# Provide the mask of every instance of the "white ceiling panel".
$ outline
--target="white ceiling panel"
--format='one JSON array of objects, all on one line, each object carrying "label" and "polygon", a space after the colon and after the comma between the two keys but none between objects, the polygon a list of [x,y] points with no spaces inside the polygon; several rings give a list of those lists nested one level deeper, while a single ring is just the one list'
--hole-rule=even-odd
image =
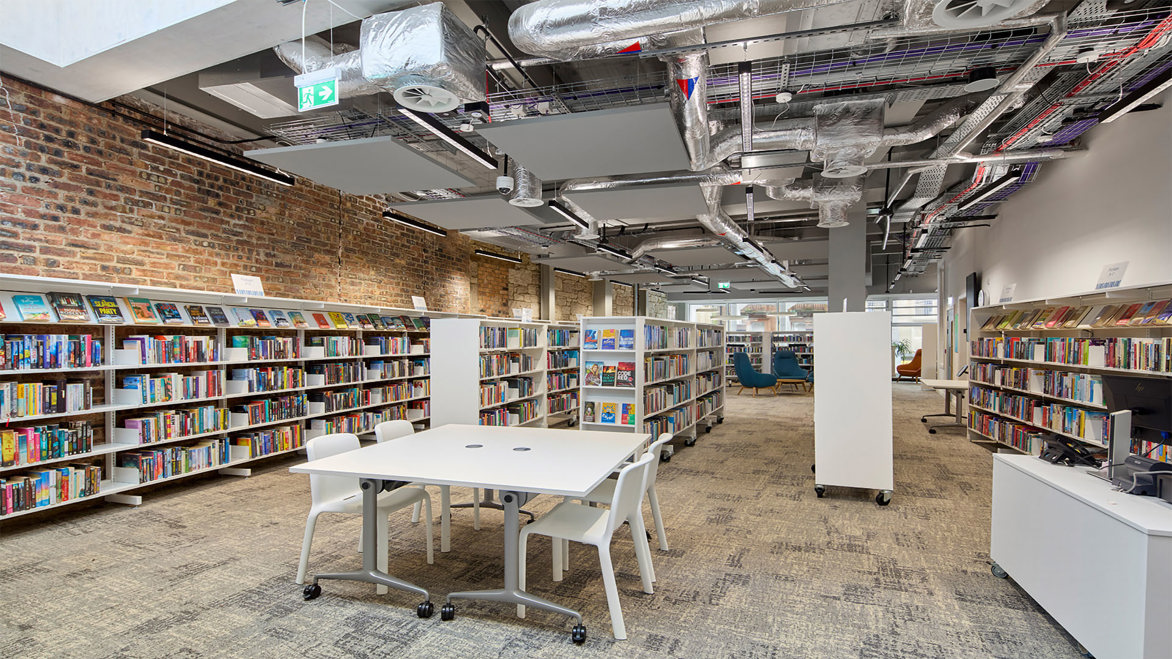
[{"label": "white ceiling panel", "polygon": [[627,187],[603,190],[566,193],[566,197],[578,204],[595,218],[601,220],[625,220],[627,224],[690,219],[694,220],[698,214],[705,212],[707,207],[700,186],[695,184]]},{"label": "white ceiling panel", "polygon": [[622,270],[627,267],[621,262],[594,255],[585,255],[576,257],[543,259],[535,261],[536,263],[573,270],[581,272]]},{"label": "white ceiling panel", "polygon": [[409,203],[395,204],[390,207],[446,229],[457,230],[536,225],[541,224],[540,220],[523,209],[512,205],[496,194],[450,200],[413,202]]},{"label": "white ceiling panel", "polygon": [[644,285],[653,284],[670,280],[668,276],[655,272],[640,272],[627,275],[615,275],[608,278],[625,283]]},{"label": "white ceiling panel", "polygon": [[420,152],[389,137],[377,137],[363,139],[245,151],[247,157],[351,194],[366,195],[416,190],[471,186],[471,181]]},{"label": "white ceiling panel", "polygon": [[647,252],[652,256],[677,266],[697,266],[717,264],[727,264],[742,261],[743,258],[733,253],[724,247],[717,246],[691,249],[680,249],[658,250]]},{"label": "white ceiling panel", "polygon": [[667,104],[658,104],[551,116],[502,122],[477,128],[477,132],[528,168],[540,178],[547,181],[586,177],[680,170],[686,170],[689,164],[683,142]]}]

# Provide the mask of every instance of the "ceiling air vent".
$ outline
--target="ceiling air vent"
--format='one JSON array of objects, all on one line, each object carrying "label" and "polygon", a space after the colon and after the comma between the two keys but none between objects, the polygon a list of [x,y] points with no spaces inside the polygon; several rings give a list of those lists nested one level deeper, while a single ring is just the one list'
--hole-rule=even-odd
[{"label": "ceiling air vent", "polygon": [[411,110],[427,113],[440,113],[452,111],[462,103],[461,99],[453,93],[443,88],[432,85],[415,83],[402,86],[395,89],[393,93],[394,99],[401,105]]},{"label": "ceiling air vent", "polygon": [[1037,5],[1036,0],[942,0],[935,5],[933,12],[933,21],[942,27],[964,29],[984,27],[993,25],[1014,17]]}]

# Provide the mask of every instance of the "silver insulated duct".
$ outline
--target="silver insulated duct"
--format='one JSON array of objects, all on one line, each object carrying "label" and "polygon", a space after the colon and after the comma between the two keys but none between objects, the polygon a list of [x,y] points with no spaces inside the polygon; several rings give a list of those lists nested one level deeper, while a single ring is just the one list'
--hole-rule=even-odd
[{"label": "silver insulated duct", "polygon": [[331,53],[328,46],[318,43],[311,47],[307,40],[304,56],[300,40],[281,44],[274,49],[284,63],[299,74],[338,66],[340,73],[340,97],[391,92],[399,103],[411,109],[430,113],[450,111],[462,103],[485,101],[484,71],[486,56],[484,44],[440,2],[375,15],[362,20],[359,50],[340,54]]},{"label": "silver insulated duct", "polygon": [[828,177],[821,174],[815,174],[812,179],[798,180],[783,186],[766,186],[766,195],[775,200],[798,200],[811,202],[811,206],[819,208],[819,222],[817,226],[823,228],[834,228],[847,226],[846,212],[849,207],[862,199],[864,177],[836,178]]},{"label": "silver insulated duct", "polygon": [[514,190],[507,199],[510,205],[521,207],[537,207],[543,205],[542,196],[542,181],[523,165],[517,164],[513,166],[513,175],[515,182]]},{"label": "silver insulated duct", "polygon": [[721,239],[734,251],[749,259],[755,261],[762,270],[775,277],[789,288],[795,288],[800,284],[799,280],[779,264],[774,256],[766,249],[755,243],[721,208],[721,188],[714,186],[703,186],[703,191],[709,211],[696,216],[701,225]]}]

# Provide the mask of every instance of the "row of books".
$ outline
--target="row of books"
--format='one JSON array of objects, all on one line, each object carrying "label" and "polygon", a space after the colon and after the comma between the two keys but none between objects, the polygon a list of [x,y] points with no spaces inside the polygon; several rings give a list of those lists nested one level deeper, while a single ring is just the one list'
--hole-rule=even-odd
[{"label": "row of books", "polygon": [[579,330],[575,329],[551,329],[547,329],[547,338],[549,347],[577,347],[578,337]]},{"label": "row of books", "polygon": [[1104,404],[1104,397],[1101,377],[1097,375],[1044,369],[1004,366],[991,363],[974,362],[971,366],[970,377],[971,381],[1023,390],[1100,406]]},{"label": "row of books", "polygon": [[634,362],[619,362],[615,364],[607,364],[597,361],[586,361],[584,372],[584,385],[589,386],[597,386],[634,387],[635,383]]},{"label": "row of books", "polygon": [[576,411],[579,405],[578,391],[568,391],[563,393],[551,395],[547,398],[548,404],[548,413],[551,414]]},{"label": "row of books", "polygon": [[1103,368],[1113,368],[1153,372],[1172,372],[1172,337],[1142,338],[1121,337],[1113,338],[1058,338],[993,337],[978,339],[971,342],[972,355],[976,357],[989,357],[1033,361]]},{"label": "row of books", "polygon": [[318,336],[307,337],[305,345],[313,347],[323,347],[324,357],[341,357],[362,356],[364,351],[362,343],[354,336]]},{"label": "row of books", "polygon": [[645,349],[684,349],[690,347],[690,328],[669,326],[647,325],[644,327]]},{"label": "row of books", "polygon": [[249,335],[235,335],[230,338],[230,347],[247,349],[247,359],[252,360],[281,359],[293,359],[301,357],[300,344],[296,337],[261,336]]},{"label": "row of books", "polygon": [[0,382],[0,421],[30,416],[58,414],[88,410],[92,407],[92,386],[88,380],[68,381],[63,379],[51,382]]},{"label": "row of books", "polygon": [[[52,292],[44,296],[37,294],[17,294],[12,297],[20,322],[54,322],[54,311],[57,321],[65,323],[124,323],[123,304],[134,324],[182,324],[216,326],[295,328],[310,328],[303,311],[236,307],[230,308],[235,319],[234,323],[220,306],[153,301],[143,297],[127,297],[121,300],[112,296]],[[309,312],[316,328],[329,329],[424,330],[429,329],[429,318],[423,317],[382,315],[373,313],[359,314],[348,312]],[[7,314],[0,303],[0,321],[7,319]]]},{"label": "row of books", "polygon": [[666,378],[683,377],[690,374],[690,355],[674,354],[646,358],[644,364],[644,382],[658,381]]},{"label": "row of books", "polygon": [[583,405],[581,421],[585,423],[594,423],[624,425],[634,425],[636,420],[636,413],[635,404],[610,401],[586,401]]},{"label": "row of books", "polygon": [[[412,340],[405,336],[376,335],[365,338],[366,346],[376,346],[379,348],[378,353],[385,355],[405,355],[410,353],[412,348]],[[427,339],[419,339],[420,342],[425,342]],[[425,347],[422,351],[427,351]]]},{"label": "row of books", "polygon": [[411,415],[408,410],[423,410],[422,416],[430,416],[429,407],[426,401],[418,401],[407,404],[392,405],[385,408],[378,408],[353,412],[323,419],[316,419],[311,422],[310,427],[315,433],[330,434],[343,432],[357,434],[372,432],[376,425],[385,421],[419,418],[419,414]]},{"label": "row of books", "polygon": [[578,366],[579,360],[579,353],[576,349],[569,351],[559,351],[547,353],[547,362],[546,367],[550,369],[570,368]]},{"label": "row of books", "polygon": [[697,370],[702,371],[720,367],[724,363],[722,358],[719,353],[709,352],[699,352],[697,355]]},{"label": "row of books", "polygon": [[697,376],[697,395],[703,395],[722,386],[723,376],[719,371],[709,371],[711,372],[701,373]]},{"label": "row of books", "polygon": [[776,343],[794,343],[805,344],[813,341],[813,333],[774,333],[771,339]]},{"label": "row of books", "polygon": [[480,384],[480,403],[481,407],[503,403],[509,399],[509,386],[507,382],[501,381],[495,381]]},{"label": "row of books", "polygon": [[40,335],[18,334],[0,335],[0,371],[11,370],[77,368],[94,367],[102,364],[102,340],[92,335],[77,335],[55,334]]},{"label": "row of books", "polygon": [[125,350],[134,350],[138,359],[137,363],[145,365],[213,362],[221,360],[220,344],[214,337],[202,336],[172,335],[134,335],[124,339],[121,346]]},{"label": "row of books", "polygon": [[528,372],[536,369],[534,356],[522,353],[488,353],[480,356],[480,378]]},{"label": "row of books", "polygon": [[[127,375],[122,378],[121,388],[126,392],[134,393],[134,402],[140,404],[149,404],[195,400],[223,395],[223,372],[218,370],[209,370],[184,373],[172,373]],[[232,371],[232,380],[238,380],[242,371]],[[279,369],[251,369],[243,372],[274,370]],[[130,404],[129,400],[122,399],[123,404]]]},{"label": "row of books", "polygon": [[[430,372],[430,359],[426,357],[416,357],[409,359],[380,360],[365,362],[368,370],[368,379],[383,378],[416,377],[428,377]],[[311,373],[316,372],[311,365]]]},{"label": "row of books", "polygon": [[1047,403],[1036,398],[977,386],[970,387],[969,402],[973,405],[1014,417],[1018,420],[1036,427],[1047,429],[1077,437],[1089,442],[1103,444],[1107,435],[1106,427],[1108,416],[1105,412],[1091,410],[1055,403]]},{"label": "row of books", "polygon": [[538,347],[537,329],[529,328],[512,328],[489,326],[481,326],[480,331],[480,349],[521,348]]},{"label": "row of books", "polygon": [[[244,382],[246,391],[250,393],[263,393],[298,388],[306,386],[306,371],[300,367],[278,366],[268,366],[243,369],[232,369],[230,379],[235,382]],[[332,375],[339,375],[338,370],[344,375],[349,375],[352,370],[360,378],[365,371],[361,368],[361,364],[353,363],[343,364],[315,365],[329,369]],[[356,367],[352,369],[342,368],[351,366]]]},{"label": "row of books", "polygon": [[252,459],[286,451],[290,451],[304,446],[304,428],[299,424],[259,430],[232,437],[231,442],[231,456],[232,460]]},{"label": "row of books", "polygon": [[1027,426],[1017,422],[977,410],[972,410],[969,414],[969,428],[981,434],[1026,453],[1035,455],[1039,454],[1045,433],[1035,428]]},{"label": "row of books", "polygon": [[74,421],[65,423],[0,429],[0,467],[7,468],[30,464],[84,454],[93,450],[94,440],[94,426],[88,421]]},{"label": "row of books", "polygon": [[1172,463],[1172,445],[1139,440],[1132,440],[1131,453],[1144,456],[1160,462]]},{"label": "row of books", "polygon": [[100,466],[79,464],[34,471],[24,474],[0,478],[0,516],[33,509],[67,501],[94,496],[100,494],[101,470]]},{"label": "row of books", "polygon": [[623,329],[608,328],[604,329],[588,329],[584,331],[583,336],[582,348],[589,350],[631,350],[635,349],[634,329]]},{"label": "row of books", "polygon": [[547,373],[547,391],[556,391],[571,388],[577,388],[579,382],[578,373],[571,371],[566,371],[562,372],[553,372]]},{"label": "row of books", "polygon": [[644,387],[644,405],[645,415],[651,415],[656,414],[665,409],[689,401],[693,396],[691,382],[687,381],[675,381],[669,383]]},{"label": "row of books", "polygon": [[210,432],[227,430],[230,426],[230,410],[209,405],[181,410],[160,410],[140,416],[128,418],[123,421],[123,428],[131,432],[135,441],[139,444],[147,444]]},{"label": "row of books", "polygon": [[706,416],[723,407],[724,401],[723,391],[716,391],[698,398],[696,405],[697,418]]},{"label": "row of books", "polygon": [[174,446],[155,449],[120,453],[114,475],[117,482],[131,482],[146,483],[225,465],[231,461],[229,440],[225,438],[218,438],[187,446]]},{"label": "row of books", "polygon": [[[232,413],[246,415],[248,425],[267,423],[299,418],[307,415],[309,398],[305,393],[295,394],[251,401],[232,407]],[[218,428],[211,428],[207,431],[215,430]],[[323,395],[319,391],[316,395]]]},{"label": "row of books", "polygon": [[653,438],[665,433],[676,434],[693,425],[696,420],[695,406],[688,405],[683,407],[675,408],[667,413],[644,419],[644,432],[650,433]]},{"label": "row of books", "polygon": [[699,348],[712,347],[718,347],[723,344],[723,331],[718,329],[711,329],[699,328],[697,335],[697,344]]},{"label": "row of books", "polygon": [[1145,302],[1118,304],[1074,306],[1049,306],[1041,308],[1019,310],[990,316],[982,325],[981,330],[1024,331],[1050,329],[1088,329],[1118,327],[1157,326],[1172,324],[1172,299]]}]

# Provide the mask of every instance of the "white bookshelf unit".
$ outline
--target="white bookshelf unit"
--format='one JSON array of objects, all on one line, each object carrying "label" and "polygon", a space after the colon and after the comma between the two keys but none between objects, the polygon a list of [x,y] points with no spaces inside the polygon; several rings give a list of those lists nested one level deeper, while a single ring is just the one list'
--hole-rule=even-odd
[{"label": "white bookshelf unit", "polygon": [[586,317],[581,321],[581,407],[579,418],[582,429],[651,433],[654,437],[665,432],[684,439],[686,445],[694,445],[700,425],[710,431],[712,424],[723,421],[725,381],[724,370],[724,330],[720,326],[644,317]]},{"label": "white bookshelf unit", "polygon": [[[340,431],[368,433],[382,420],[407,418],[423,428],[430,418],[430,360],[428,330],[349,327],[318,328],[314,314],[364,315],[420,317],[420,312],[396,308],[59,279],[0,276],[0,301],[6,316],[0,327],[5,339],[0,371],[0,479],[1,520],[99,498],[133,506],[142,502],[133,490],[213,471],[228,475],[250,476],[249,463],[303,449],[305,441],[321,433]],[[136,324],[127,297],[174,304],[178,314],[175,323]],[[301,313],[308,327],[245,327],[239,325],[234,309],[252,315],[253,309],[275,323],[272,310]],[[79,295],[86,320],[62,322],[47,293]],[[123,322],[99,323],[85,295],[113,296]],[[49,307],[47,321],[25,319],[13,296],[39,295]],[[230,325],[194,322],[188,305],[220,307]],[[51,363],[34,361],[37,354],[51,358]]]},{"label": "white bookshelf unit", "polygon": [[477,425],[547,426],[547,323],[500,319],[464,318],[435,319],[431,325],[431,336],[435,350],[432,360],[432,385],[444,395],[437,396],[432,405],[432,421],[435,426],[453,423]]},{"label": "white bookshelf unit", "polygon": [[763,331],[737,331],[727,330],[726,335],[726,380],[733,382],[738,381],[733,364],[732,354],[738,352],[744,352],[748,354],[754,369],[760,372],[767,373],[772,370],[767,364],[770,357],[765,350],[767,333]]},{"label": "white bookshelf unit", "polygon": [[[1101,378],[1102,374],[1122,374],[1158,378],[1172,378],[1172,304],[1156,309],[1172,297],[1172,284],[1113,289],[1059,298],[1017,301],[973,309],[971,319],[973,339],[970,344],[969,433],[970,441],[1006,446],[1026,454],[1039,454],[1044,434],[1051,433],[1103,449],[1107,444],[1106,424],[1108,417]],[[1115,318],[1100,325],[1096,320],[1113,311]]]},{"label": "white bookshelf unit", "polygon": [[546,360],[546,412],[550,422],[566,421],[571,425],[576,424],[580,400],[580,326],[576,323],[549,323],[546,328],[546,343],[547,347]]},{"label": "white bookshelf unit", "polygon": [[790,350],[794,352],[800,366],[811,373],[814,366],[814,355],[813,351],[814,341],[814,335],[813,330],[790,330],[786,331],[773,332],[771,336],[771,352],[770,359],[772,359],[772,354],[780,350]]}]

